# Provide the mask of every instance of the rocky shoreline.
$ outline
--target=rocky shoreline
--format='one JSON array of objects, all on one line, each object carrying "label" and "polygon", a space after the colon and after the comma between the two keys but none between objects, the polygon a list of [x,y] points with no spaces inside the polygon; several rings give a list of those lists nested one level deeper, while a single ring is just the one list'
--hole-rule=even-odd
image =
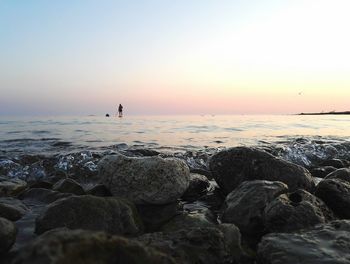
[{"label": "rocky shoreline", "polygon": [[53,156],[35,155],[22,155],[10,158],[3,156],[0,161],[0,263],[209,263],[275,264],[282,263],[350,263],[350,158],[335,158],[330,155],[323,159],[315,160],[311,163],[296,164],[276,156],[272,150],[250,147],[235,147],[216,151],[189,153],[185,156],[175,154],[169,155],[149,149],[133,149],[104,153],[84,152]]}]

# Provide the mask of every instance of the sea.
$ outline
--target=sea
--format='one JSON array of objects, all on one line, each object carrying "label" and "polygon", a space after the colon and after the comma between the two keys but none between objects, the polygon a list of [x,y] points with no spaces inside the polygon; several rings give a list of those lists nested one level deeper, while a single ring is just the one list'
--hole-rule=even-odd
[{"label": "sea", "polygon": [[23,155],[69,155],[73,153],[94,152],[104,153],[122,151],[128,149],[148,149],[167,154],[180,156],[186,154],[186,160],[191,152],[192,157],[196,157],[195,153],[205,153],[210,155],[221,149],[238,146],[259,147],[290,161],[307,167],[316,159],[339,158],[350,159],[350,115],[212,115],[152,116],[130,116],[126,115],[121,118],[114,116],[109,117],[93,115],[87,116],[58,116],[36,117],[0,117],[0,161]]}]

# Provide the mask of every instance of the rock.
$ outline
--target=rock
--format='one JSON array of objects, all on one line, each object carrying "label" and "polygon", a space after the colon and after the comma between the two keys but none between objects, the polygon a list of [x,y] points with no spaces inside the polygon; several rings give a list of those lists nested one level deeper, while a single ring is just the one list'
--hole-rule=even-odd
[{"label": "rock", "polygon": [[189,214],[184,212],[176,216],[162,226],[159,231],[164,232],[170,232],[177,231],[183,229],[193,228],[200,227],[215,227],[215,223],[211,222],[205,215],[206,214]]},{"label": "rock", "polygon": [[69,193],[77,195],[81,195],[85,194],[85,192],[82,186],[74,180],[72,179],[66,178],[68,179],[63,179],[59,181],[53,185],[53,189],[54,191],[58,191],[64,193]]},{"label": "rock", "polygon": [[182,206],[177,202],[176,202],[168,204],[164,205],[136,205],[140,216],[144,224],[146,233],[147,232],[153,232],[158,231],[160,227],[174,217],[182,212]]},{"label": "rock", "polygon": [[107,197],[112,196],[112,195],[105,185],[101,184],[99,184],[92,187],[92,188],[86,191],[86,194],[102,197]]},{"label": "rock", "polygon": [[256,180],[254,181],[248,181],[244,182],[240,185],[227,196],[223,206],[223,211],[221,219],[223,223],[233,223],[239,228],[242,233],[250,236],[259,237],[264,233],[265,229],[263,220],[265,207],[277,196],[288,191],[287,185],[281,182],[277,182]]},{"label": "rock", "polygon": [[52,189],[53,185],[51,182],[45,181],[38,181],[31,183],[29,186],[29,188],[37,188]]},{"label": "rock", "polygon": [[106,156],[99,162],[99,174],[102,182],[111,192],[115,196],[126,198],[138,204],[165,204],[174,202],[183,195],[189,184],[189,170],[186,164],[182,160],[170,158],[164,159],[160,157],[147,157],[137,158],[127,157],[119,154]]},{"label": "rock", "polygon": [[264,236],[258,248],[257,263],[260,264],[294,264],[298,263],[307,264],[346,264],[350,263],[350,221],[346,220],[340,220],[325,224],[321,224],[314,228],[295,233],[274,233]]},{"label": "rock", "polygon": [[276,199],[269,203],[265,209],[264,218],[265,225],[269,232],[289,232],[312,227],[318,224],[325,223],[335,219],[332,211],[318,198],[304,190],[298,190],[294,192],[286,194],[282,194],[276,198]]},{"label": "rock", "polygon": [[150,149],[128,149],[127,152],[129,152],[137,156],[158,156],[160,153],[157,151]]},{"label": "rock", "polygon": [[14,243],[16,239],[16,237],[17,231],[15,226],[14,223],[4,218],[0,217],[0,254],[6,253],[11,248]]},{"label": "rock", "polygon": [[322,167],[319,167],[311,169],[310,172],[311,173],[313,177],[321,178],[325,178],[328,174],[336,170],[336,168],[331,166],[326,166]]},{"label": "rock", "polygon": [[310,191],[314,189],[315,184],[311,175],[305,168],[275,157],[264,151],[258,149],[243,147],[236,147],[218,152],[212,156],[209,163],[209,167],[215,180],[225,193],[228,194],[244,181],[258,180],[281,181],[288,185],[289,189],[292,191],[299,189],[304,189]]},{"label": "rock", "polygon": [[135,241],[116,236],[111,236],[101,232],[95,232],[79,230],[59,230],[50,231],[38,237],[30,244],[21,249],[12,263],[15,264],[32,264],[36,263],[45,264],[61,263],[72,264],[78,263],[91,264],[104,264],[117,263],[140,264],[151,264],[156,263],[165,264],[176,263],[172,258],[152,248],[143,245]]},{"label": "rock", "polygon": [[342,180],[332,178],[334,179],[325,179],[320,182],[317,186],[316,190],[315,195],[325,202],[325,203],[337,216],[341,218],[345,218],[350,219],[350,183]]},{"label": "rock", "polygon": [[135,207],[129,202],[125,200],[112,197],[103,198],[89,195],[83,196],[74,196],[58,200],[48,206],[39,216],[36,220],[36,225],[35,232],[39,234],[52,229],[62,227],[66,227],[72,229],[81,229],[99,231],[104,231],[111,234],[129,235],[130,236],[140,234],[142,231],[142,223],[140,220]]},{"label": "rock", "polygon": [[190,179],[189,186],[184,194],[183,193],[182,199],[185,200],[193,200],[200,197],[205,194],[206,194],[210,185],[210,183],[207,177],[199,174],[191,173],[190,175]]},{"label": "rock", "polygon": [[342,160],[338,159],[328,159],[330,160],[326,160],[321,163],[321,165],[326,166],[331,166],[337,168],[337,169],[342,168],[345,166],[345,165]]},{"label": "rock", "polygon": [[5,196],[14,196],[26,189],[27,185],[28,184],[24,181],[16,178],[9,178],[0,176],[0,197]]},{"label": "rock", "polygon": [[338,169],[331,173],[326,176],[325,179],[339,179],[347,182],[350,183],[350,169],[348,168],[340,168],[342,169]]},{"label": "rock", "polygon": [[73,195],[68,193],[63,193],[55,191],[42,188],[32,188],[34,189],[29,189],[19,195],[18,198],[22,200],[35,200],[44,203],[51,203],[59,199],[69,197]]},{"label": "rock", "polygon": [[12,221],[16,221],[23,217],[23,216],[27,213],[28,209],[20,200],[14,198],[8,197],[3,197],[1,198],[0,199],[0,217],[2,217]]},{"label": "rock", "polygon": [[[173,257],[178,263],[190,264],[191,263],[211,264],[220,263],[230,263],[234,259],[238,259],[240,252],[240,236],[238,228],[237,228],[232,225],[230,230],[226,230],[230,227],[226,226],[221,230],[213,227],[199,228],[184,229],[174,232],[164,233],[160,232],[154,233],[148,233],[136,238],[136,240],[145,244],[145,245],[153,247],[162,252]],[[224,230],[226,236],[224,235],[222,230]],[[237,255],[232,254],[236,252]]]}]

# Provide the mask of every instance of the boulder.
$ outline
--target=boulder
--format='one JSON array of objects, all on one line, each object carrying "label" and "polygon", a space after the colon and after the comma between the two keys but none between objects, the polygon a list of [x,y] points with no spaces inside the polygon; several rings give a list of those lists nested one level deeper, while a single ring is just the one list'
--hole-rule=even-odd
[{"label": "boulder", "polygon": [[140,264],[151,264],[155,263],[164,264],[176,263],[172,258],[152,248],[144,246],[140,243],[121,237],[108,235],[102,232],[96,232],[77,230],[58,229],[49,231],[38,237],[30,244],[21,248],[12,263],[15,264],[36,264],[34,263],[47,264],[59,263],[72,264],[80,263],[89,264],[104,264],[117,263]]},{"label": "boulder", "polygon": [[194,200],[199,197],[207,193],[210,183],[207,177],[206,176],[194,173],[190,173],[190,179],[189,186],[184,194],[183,193],[182,199],[185,200]]},{"label": "boulder", "polygon": [[311,173],[313,177],[321,178],[325,178],[328,174],[336,170],[336,168],[331,166],[322,166],[324,167],[319,167],[313,168],[310,170],[310,174]]},{"label": "boulder", "polygon": [[162,226],[159,231],[164,232],[170,232],[177,231],[182,229],[186,229],[200,227],[215,227],[215,223],[214,223],[208,218],[207,218],[205,214],[191,214],[184,212],[174,217],[169,221]]},{"label": "boulder", "polygon": [[178,263],[190,264],[191,263],[209,264],[222,263],[230,263],[240,257],[240,234],[238,228],[233,225],[227,225],[221,228],[223,229],[212,227],[183,229],[175,232],[169,232],[165,233],[161,232],[145,234],[136,238],[136,240],[145,244],[145,245],[153,247],[162,252],[173,257]]},{"label": "boulder", "polygon": [[339,220],[324,224],[319,225],[314,228],[294,233],[272,233],[263,237],[261,242],[258,247],[257,262],[259,264],[294,264],[298,263],[307,264],[346,264],[350,263],[350,221],[346,220]]},{"label": "boulder", "polygon": [[21,192],[26,189],[27,185],[28,184],[24,181],[17,178],[9,178],[0,176],[0,197],[7,196],[15,196]]},{"label": "boulder", "polygon": [[294,192],[286,194],[282,194],[267,205],[264,214],[264,221],[268,232],[289,232],[312,227],[318,224],[325,223],[335,219],[333,213],[320,199],[304,190],[298,190]]},{"label": "boulder", "polygon": [[48,230],[61,227],[66,227],[72,229],[81,229],[99,231],[104,231],[111,234],[129,235],[130,236],[140,234],[142,231],[142,223],[139,219],[136,209],[133,204],[125,200],[113,197],[108,197],[104,198],[88,195],[82,196],[74,196],[58,200],[51,204],[40,214],[36,220],[35,233],[40,234]]},{"label": "boulder", "polygon": [[104,157],[98,164],[99,171],[99,175],[103,184],[111,191],[112,195],[129,199],[137,204],[165,204],[174,202],[181,197],[189,185],[189,170],[186,164],[179,159],[169,158],[164,159],[158,156],[137,158],[120,155],[109,155]]},{"label": "boulder", "polygon": [[1,198],[0,199],[0,217],[2,217],[12,221],[16,221],[23,217],[28,211],[29,210],[20,200],[10,197],[3,197]]},{"label": "boulder", "polygon": [[168,204],[164,205],[136,205],[138,211],[143,223],[144,223],[146,233],[147,232],[152,232],[159,231],[159,229],[163,224],[167,222],[175,216],[182,213],[182,205],[178,202]]},{"label": "boulder", "polygon": [[261,180],[280,181],[288,185],[289,189],[292,191],[299,189],[304,189],[310,191],[314,189],[315,184],[311,175],[305,168],[278,158],[262,150],[245,147],[236,147],[218,152],[212,156],[209,162],[209,167],[215,180],[225,193],[228,194],[244,181]]},{"label": "boulder", "polygon": [[25,191],[18,196],[19,199],[24,200],[33,200],[44,203],[51,203],[59,199],[68,197],[73,196],[73,194],[67,193],[63,193],[43,188],[33,188]]},{"label": "boulder", "polygon": [[326,176],[325,179],[339,179],[350,183],[350,169],[348,168],[342,168],[334,171]]},{"label": "boulder", "polygon": [[63,179],[55,183],[52,188],[54,191],[58,191],[62,193],[69,193],[77,195],[81,195],[85,194],[85,192],[83,188],[79,183],[72,179],[68,178],[67,179]]},{"label": "boulder", "polygon": [[350,182],[345,181],[338,179],[333,178],[329,179],[325,179],[320,182],[317,186],[316,190],[315,195],[325,202],[325,203],[338,217],[343,218],[350,219]]},{"label": "boulder", "polygon": [[287,185],[281,182],[275,181],[274,182],[270,181],[254,180],[256,181],[245,181],[234,190],[227,196],[222,209],[222,215],[221,220],[225,223],[233,223],[239,228],[242,233],[250,236],[259,237],[265,232],[264,219],[264,209],[273,199],[283,193],[287,193],[288,189]]},{"label": "boulder", "polygon": [[6,252],[10,250],[11,247],[14,243],[16,239],[17,230],[13,222],[10,221],[4,218],[0,217],[0,254],[6,253]]}]

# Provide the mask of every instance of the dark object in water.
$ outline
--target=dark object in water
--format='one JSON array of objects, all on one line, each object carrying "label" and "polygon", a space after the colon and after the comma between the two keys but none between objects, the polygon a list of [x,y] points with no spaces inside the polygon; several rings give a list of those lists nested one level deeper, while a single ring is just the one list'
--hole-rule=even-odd
[{"label": "dark object in water", "polygon": [[109,117],[110,115],[108,113],[104,116]]}]

